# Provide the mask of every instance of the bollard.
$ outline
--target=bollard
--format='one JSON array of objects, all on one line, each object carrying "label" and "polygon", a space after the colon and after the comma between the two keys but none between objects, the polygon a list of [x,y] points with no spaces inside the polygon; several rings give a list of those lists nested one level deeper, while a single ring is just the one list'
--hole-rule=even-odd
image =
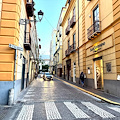
[{"label": "bollard", "polygon": [[8,105],[12,105],[14,102],[14,89],[10,89],[9,92]]}]

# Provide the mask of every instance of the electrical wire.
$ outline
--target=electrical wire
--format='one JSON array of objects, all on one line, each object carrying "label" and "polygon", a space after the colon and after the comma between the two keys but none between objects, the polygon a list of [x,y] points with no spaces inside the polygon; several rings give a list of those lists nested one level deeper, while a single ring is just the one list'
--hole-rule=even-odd
[{"label": "electrical wire", "polygon": [[54,31],[54,28],[47,18],[46,18],[44,14],[44,17],[46,20],[50,25],[53,29]]}]

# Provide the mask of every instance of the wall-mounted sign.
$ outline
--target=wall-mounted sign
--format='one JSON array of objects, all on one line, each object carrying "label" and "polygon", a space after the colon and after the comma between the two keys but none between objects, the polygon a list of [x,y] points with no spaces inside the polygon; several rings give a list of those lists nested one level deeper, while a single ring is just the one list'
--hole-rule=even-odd
[{"label": "wall-mounted sign", "polygon": [[118,75],[117,78],[117,80],[120,80],[120,75]]},{"label": "wall-mounted sign", "polygon": [[[113,46],[113,40],[112,36],[109,37],[99,42],[94,43],[91,47],[88,46],[87,52],[87,56],[89,56],[93,54],[95,54],[99,52],[109,48]],[[91,46],[92,41],[90,44]]]},{"label": "wall-mounted sign", "polygon": [[23,51],[23,48],[21,47],[16,46],[12,44],[9,44],[9,48],[15,49],[18,50]]},{"label": "wall-mounted sign", "polygon": [[102,43],[101,43],[97,45],[96,45],[90,49],[90,52],[92,52],[92,51],[96,53],[97,52],[103,48],[101,47],[105,45],[105,42]]},{"label": "wall-mounted sign", "polygon": [[90,68],[88,66],[88,74],[90,74]]}]

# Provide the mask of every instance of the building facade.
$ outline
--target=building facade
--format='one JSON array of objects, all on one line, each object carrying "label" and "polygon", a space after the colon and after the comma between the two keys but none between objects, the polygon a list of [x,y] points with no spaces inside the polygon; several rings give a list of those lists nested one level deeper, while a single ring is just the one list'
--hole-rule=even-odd
[{"label": "building facade", "polygon": [[55,39],[56,43],[56,48],[54,52],[54,61],[55,71],[57,72],[55,72],[58,77],[62,77],[62,26],[61,26],[63,18],[64,18],[66,8],[64,6],[61,11],[57,26],[56,37],[56,41]]},{"label": "building facade", "polygon": [[54,30],[52,32],[52,39],[50,43],[50,56],[49,67],[50,73],[55,75],[56,71],[56,65],[55,67],[56,63],[54,54],[56,50],[56,32],[58,31]]},{"label": "building facade", "polygon": [[[36,44],[37,40],[37,39],[35,36],[36,41],[34,41],[32,36],[33,34],[32,32],[31,34],[32,27],[31,23],[28,24],[27,22],[25,25],[25,21],[20,22],[20,19],[26,19],[26,20],[30,19],[34,19],[33,5],[33,1],[31,0],[1,0],[3,1],[0,0],[0,26],[0,104],[7,104],[8,102],[8,98],[9,94],[8,94],[10,89],[14,89],[14,100],[16,100],[19,93],[29,85],[31,77],[31,73],[33,77],[34,72],[31,72],[34,66],[33,64],[32,66],[33,60],[31,63],[31,60],[32,52],[36,50],[36,47],[32,47],[35,49],[33,50],[31,50],[31,45]],[[10,49],[9,44],[11,44],[21,48],[23,50],[17,50],[17,52],[14,51],[16,50],[11,48]],[[36,35],[36,31],[34,31],[35,33]],[[16,60],[15,58],[16,55]]]},{"label": "building facade", "polygon": [[102,90],[106,92],[120,97],[120,81],[118,76],[120,75],[120,41],[120,0],[111,0],[107,1],[101,0],[67,0],[66,5],[66,13],[62,23],[63,31],[63,68],[62,73],[63,71],[63,77],[68,80],[70,80],[78,84],[80,84],[80,82],[79,77],[81,72],[84,72],[87,78],[85,80],[85,85],[93,88]]}]

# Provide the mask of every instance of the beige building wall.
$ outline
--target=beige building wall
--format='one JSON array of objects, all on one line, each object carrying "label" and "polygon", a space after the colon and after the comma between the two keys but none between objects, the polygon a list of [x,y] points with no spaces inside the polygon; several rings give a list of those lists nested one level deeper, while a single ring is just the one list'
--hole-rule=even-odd
[{"label": "beige building wall", "polygon": [[[17,76],[17,80],[21,79],[22,77],[22,70],[23,56],[27,57],[26,56],[26,52],[25,49],[22,50],[24,51],[20,51],[16,52],[18,53],[18,60],[17,64],[18,68],[17,66],[17,72],[16,70],[17,74],[16,73]],[[23,47],[24,39],[25,25],[20,24],[20,28],[19,41],[19,47],[20,47],[24,48],[24,45]],[[26,17],[26,12],[24,0],[21,0],[21,10],[20,19],[25,19]],[[22,58],[20,58],[20,54],[22,54]]]},{"label": "beige building wall", "polygon": [[[63,31],[63,69],[65,66],[65,75],[67,76],[68,72],[67,69],[67,65],[66,61],[71,59],[71,69],[70,71],[71,81],[73,77],[73,64],[75,61],[76,65],[76,81],[78,84],[80,74],[83,70],[87,77],[86,81],[87,85],[96,88],[95,81],[96,81],[95,72],[96,71],[95,64],[97,65],[98,60],[100,59],[101,68],[101,73],[102,85],[101,89],[105,89],[103,90],[112,94],[118,95],[119,93],[118,85],[119,83],[117,80],[118,75],[120,75],[120,16],[120,0],[111,0],[107,1],[103,0],[94,0],[90,1],[84,0],[79,0],[79,20],[78,17],[78,0],[72,0],[68,6],[68,0],[67,0],[66,4],[66,8],[67,8],[65,16],[62,23]],[[93,20],[93,9],[94,11],[97,5],[99,9],[100,33],[95,33],[91,34],[91,40],[88,39],[88,28],[90,32],[90,27],[92,27],[94,23]],[[65,29],[67,28],[68,24],[68,19],[72,17],[73,13],[72,14],[74,6],[76,9],[76,23],[73,28],[70,28],[70,33],[67,35],[65,35]],[[68,40],[70,40],[70,45],[72,44],[73,36],[74,33],[76,33],[76,51],[66,56],[65,52],[68,48]],[[108,71],[108,64],[111,69],[109,73]],[[62,72],[64,73],[64,68]],[[115,90],[115,86],[117,86],[116,88]],[[68,77],[65,78],[68,79]],[[79,27],[79,32],[78,30]],[[78,42],[79,39],[79,44]]]},{"label": "beige building wall", "polygon": [[2,0],[0,0],[0,22],[1,20],[1,16],[2,4]]}]

